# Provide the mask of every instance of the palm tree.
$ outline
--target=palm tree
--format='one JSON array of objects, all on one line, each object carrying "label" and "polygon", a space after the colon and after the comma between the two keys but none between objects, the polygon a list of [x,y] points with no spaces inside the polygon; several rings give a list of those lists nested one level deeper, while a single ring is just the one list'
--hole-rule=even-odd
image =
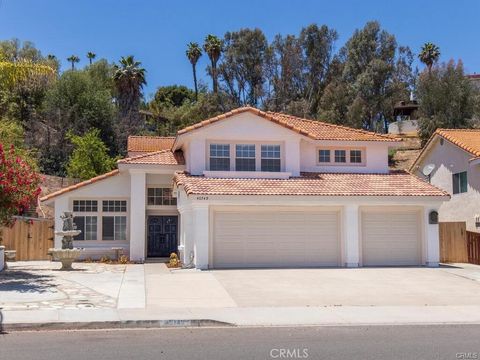
[{"label": "palm tree", "polygon": [[418,56],[421,62],[422,62],[427,66],[429,74],[430,72],[431,74],[431,70],[434,63],[437,62],[440,56],[440,51],[438,46],[432,43],[428,42],[423,45],[423,46],[419,55]]},{"label": "palm tree", "polygon": [[202,55],[202,51],[198,43],[194,42],[190,42],[187,46],[188,46],[186,53],[186,55],[190,62],[192,66],[195,91],[195,97],[197,101],[198,99],[198,90],[196,72],[196,65],[199,59]]},{"label": "palm tree", "polygon": [[211,71],[213,83],[213,92],[216,93],[218,92],[217,73],[217,68],[216,70],[217,63],[221,55],[222,49],[222,42],[217,36],[209,34],[205,39],[203,47],[204,50],[207,54],[211,62]]},{"label": "palm tree", "polygon": [[86,55],[89,60],[89,64],[92,65],[92,62],[93,60],[96,56],[96,54],[92,52],[87,52],[87,54]]},{"label": "palm tree", "polygon": [[146,82],[145,76],[146,70],[140,67],[141,63],[137,61],[131,55],[120,59],[119,65],[115,65],[115,70],[113,78],[117,93],[117,101],[119,109],[119,114],[120,118],[118,132],[119,150],[123,153],[126,146],[126,139],[128,135],[135,134],[140,131],[142,124],[142,118],[139,112],[140,103],[142,95],[142,89]]},{"label": "palm tree", "polygon": [[77,63],[81,60],[80,59],[79,57],[75,55],[71,55],[71,56],[67,58],[67,61],[71,62],[72,70],[76,69],[75,68],[75,63]]}]

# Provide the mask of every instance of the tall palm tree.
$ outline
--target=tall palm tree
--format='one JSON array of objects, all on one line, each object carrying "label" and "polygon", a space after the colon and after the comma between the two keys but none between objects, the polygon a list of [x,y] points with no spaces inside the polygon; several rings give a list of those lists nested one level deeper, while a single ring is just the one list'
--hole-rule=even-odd
[{"label": "tall palm tree", "polygon": [[440,51],[438,46],[432,43],[428,42],[423,45],[423,46],[419,55],[418,56],[421,62],[422,62],[427,66],[429,74],[430,72],[431,74],[431,70],[434,63],[437,62],[440,56]]},{"label": "tall palm tree", "polygon": [[140,103],[142,95],[142,89],[146,82],[145,76],[146,70],[140,66],[141,62],[136,61],[132,55],[126,57],[122,57],[119,62],[119,65],[115,65],[115,70],[113,78],[117,94],[116,98],[119,109],[120,120],[118,126],[118,146],[121,153],[125,152],[126,142],[128,135],[136,134],[141,130],[142,124],[142,117],[139,112]]},{"label": "tall palm tree", "polygon": [[215,35],[210,34],[206,36],[205,41],[203,47],[204,50],[207,54],[211,62],[211,70],[213,85],[213,92],[216,93],[218,92],[217,71],[217,63],[221,55],[222,49],[222,41]]},{"label": "tall palm tree", "polygon": [[195,97],[197,101],[198,99],[198,89],[197,82],[196,69],[196,65],[199,59],[202,55],[202,51],[201,48],[198,43],[194,42],[190,42],[187,46],[188,46],[186,53],[186,55],[190,62],[192,66],[195,91]]},{"label": "tall palm tree", "polygon": [[72,70],[76,69],[75,68],[75,63],[77,63],[81,60],[80,59],[79,57],[75,55],[71,55],[71,56],[67,58],[67,62],[68,60],[71,64]]},{"label": "tall palm tree", "polygon": [[92,65],[92,62],[93,60],[96,56],[96,54],[92,52],[87,52],[87,54],[86,55],[89,60],[89,64]]}]

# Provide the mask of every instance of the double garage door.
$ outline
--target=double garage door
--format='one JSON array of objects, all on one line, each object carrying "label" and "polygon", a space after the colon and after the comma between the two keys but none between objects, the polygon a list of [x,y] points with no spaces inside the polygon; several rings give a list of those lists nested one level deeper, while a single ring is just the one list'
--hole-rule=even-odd
[{"label": "double garage door", "polygon": [[[326,209],[318,210],[306,209],[290,210],[284,209],[260,210],[246,207],[239,210],[219,210],[214,212],[213,225],[213,238],[211,246],[211,263],[214,268],[243,267],[307,267],[342,266],[342,251],[340,231],[340,209]],[[393,265],[420,265],[420,228],[418,211],[362,211],[360,229],[362,262],[364,266]]]}]

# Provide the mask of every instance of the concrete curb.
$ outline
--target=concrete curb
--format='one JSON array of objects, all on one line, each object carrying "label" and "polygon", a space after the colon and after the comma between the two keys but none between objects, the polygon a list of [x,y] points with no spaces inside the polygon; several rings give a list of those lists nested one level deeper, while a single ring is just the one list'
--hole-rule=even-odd
[{"label": "concrete curb", "polygon": [[173,320],[132,320],[110,321],[76,322],[57,322],[35,323],[14,323],[0,324],[0,334],[15,331],[31,331],[54,330],[88,330],[111,329],[156,328],[174,328],[197,327],[235,327],[236,325],[230,323],[208,319],[180,320]]}]

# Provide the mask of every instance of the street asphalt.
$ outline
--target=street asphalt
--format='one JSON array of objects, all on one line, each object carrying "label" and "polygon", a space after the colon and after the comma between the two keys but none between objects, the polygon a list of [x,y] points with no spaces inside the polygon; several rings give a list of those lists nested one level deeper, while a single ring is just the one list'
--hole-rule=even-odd
[{"label": "street asphalt", "polygon": [[350,326],[332,327],[303,327],[289,328],[285,327],[231,328],[188,328],[132,330],[16,332],[0,335],[0,360],[41,360],[64,359],[71,360],[100,359],[104,360],[141,359],[203,360],[208,359],[367,359],[480,359],[480,325],[432,325],[430,326],[379,326],[357,327]]}]

